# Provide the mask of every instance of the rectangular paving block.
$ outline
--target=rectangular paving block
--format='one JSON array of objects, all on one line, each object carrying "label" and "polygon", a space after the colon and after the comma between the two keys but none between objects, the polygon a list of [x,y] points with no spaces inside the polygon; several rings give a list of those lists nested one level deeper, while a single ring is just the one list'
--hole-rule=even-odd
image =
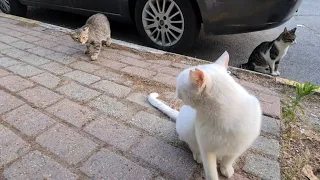
[{"label": "rectangular paving block", "polygon": [[41,135],[37,138],[36,137],[36,142],[64,160],[68,163],[74,165],[78,163],[87,156],[88,156],[90,152],[94,150],[97,146],[97,144],[75,132],[71,129],[63,125],[59,124],[49,129],[47,132],[46,132]]},{"label": "rectangular paving block", "polygon": [[133,144],[137,142],[141,135],[141,133],[135,129],[126,126],[118,122],[104,116],[100,116],[99,118],[87,125],[84,129],[84,130],[100,139],[101,140],[123,151],[127,151]]},{"label": "rectangular paving block", "polygon": [[59,84],[61,80],[60,81],[60,77],[54,75],[46,72],[41,74],[40,74],[31,78],[30,79],[46,87],[51,89],[57,87]]},{"label": "rectangular paving block", "polygon": [[7,122],[12,125],[23,133],[29,136],[32,136],[38,133],[42,130],[50,126],[55,123],[55,121],[51,119],[51,118],[35,109],[27,105],[24,105],[20,107],[3,115],[3,120]]},{"label": "rectangular paving block", "polygon": [[79,70],[90,73],[94,72],[101,68],[101,67],[84,61],[77,61],[69,65],[72,67]]},{"label": "rectangular paving block", "polygon": [[18,107],[22,105],[23,103],[24,105],[24,102],[14,96],[11,95],[1,90],[0,91],[0,114],[2,114],[13,109]]},{"label": "rectangular paving block", "polygon": [[29,65],[25,64],[18,64],[20,65],[11,66],[7,68],[12,71],[12,72],[24,77],[29,77],[37,75],[41,73],[43,73],[43,71],[39,69]]},{"label": "rectangular paving block", "polygon": [[81,71],[75,70],[77,71],[73,71],[66,74],[64,76],[72,79],[79,82],[87,85],[91,84],[100,80],[100,77],[87,73]]},{"label": "rectangular paving block", "polygon": [[152,180],[152,173],[148,170],[129,160],[124,157],[117,154],[106,149],[102,149],[102,150],[98,152],[89,158],[80,169],[87,175],[88,175],[90,179],[94,179],[123,180],[130,180],[128,179],[137,180]]},{"label": "rectangular paving block", "polygon": [[95,99],[89,103],[87,104],[91,107],[96,108],[102,111],[108,115],[112,116],[118,120],[123,120],[125,121],[132,118],[132,115],[134,115],[135,111],[128,105],[122,103],[113,98],[109,97],[105,95],[103,95]]},{"label": "rectangular paving block", "polygon": [[31,53],[26,52],[16,48],[8,48],[10,49],[5,49],[1,51],[1,53],[11,57],[14,58],[20,58],[20,57],[29,55]]},{"label": "rectangular paving block", "polygon": [[64,180],[74,180],[78,179],[78,175],[74,174],[69,170],[56,162],[51,158],[42,154],[38,151],[33,151],[23,157],[11,165],[9,168],[5,169],[3,173],[5,178],[9,180],[18,180],[37,179],[42,180],[47,179],[47,180],[51,179]]},{"label": "rectangular paving block", "polygon": [[0,69],[0,77],[1,77],[11,74],[9,72],[2,69]]},{"label": "rectangular paving block", "polygon": [[52,53],[54,54],[50,54],[45,56],[44,57],[55,61],[63,64],[69,64],[76,61],[77,60],[73,57],[60,53]]},{"label": "rectangular paving block", "polygon": [[175,88],[176,84],[176,77],[169,75],[161,73],[158,73],[157,75],[152,78],[152,80],[165,84],[169,86],[174,86]]},{"label": "rectangular paving block", "polygon": [[[29,151],[30,147],[30,145],[26,142],[23,140],[9,129],[4,126],[0,124],[0,153],[0,165],[1,167],[7,164],[23,155],[25,153]],[[0,177],[1,179],[1,175]]]},{"label": "rectangular paving block", "polygon": [[20,39],[18,39],[14,37],[3,34],[1,34],[0,37],[0,42],[6,43],[9,44],[19,40]]},{"label": "rectangular paving block", "polygon": [[262,121],[261,127],[261,131],[267,133],[271,134],[279,138],[280,138],[280,124],[279,120],[269,117],[265,116],[263,116]]},{"label": "rectangular paving block", "polygon": [[39,47],[35,47],[27,50],[28,52],[41,56],[46,56],[54,53],[54,51],[38,46]]},{"label": "rectangular paving block", "polygon": [[188,153],[178,148],[172,146],[156,139],[151,137],[145,137],[140,143],[139,145],[132,150],[132,154],[136,157],[142,159],[156,168],[159,168],[163,172],[173,177],[172,179],[186,180],[191,178],[193,174],[197,167],[197,163],[194,161],[191,153]]},{"label": "rectangular paving block", "polygon": [[113,96],[120,98],[122,98],[126,96],[131,92],[131,88],[121,85],[118,84],[107,80],[103,80],[91,85],[91,87],[105,91],[108,95]]},{"label": "rectangular paving block", "polygon": [[152,71],[151,71],[137,67],[133,66],[130,66],[126,67],[120,70],[131,75],[137,76],[145,78],[152,78],[155,74],[156,76],[156,72]]},{"label": "rectangular paving block", "polygon": [[39,107],[43,108],[60,100],[61,98],[62,100],[62,96],[50,90],[43,87],[38,86],[31,89],[28,89],[19,93],[19,94],[30,102],[35,104],[38,108]]},{"label": "rectangular paving block", "polygon": [[179,63],[173,63],[171,66],[182,69],[186,69],[191,67],[191,65]]},{"label": "rectangular paving block", "polygon": [[96,112],[87,107],[81,105],[77,103],[71,101],[67,99],[63,99],[63,100],[46,109],[47,111],[64,120],[80,128],[87,122],[93,119],[94,119],[97,114]]},{"label": "rectangular paving block", "polygon": [[25,50],[28,49],[35,47],[35,45],[21,40],[19,41],[15,41],[17,42],[10,43],[10,45],[19,49]]},{"label": "rectangular paving block", "polygon": [[116,61],[103,59],[100,58],[97,62],[98,63],[103,66],[117,70],[121,69],[129,65]]},{"label": "rectangular paving block", "polygon": [[133,85],[134,84],[133,81],[132,81],[128,78],[123,75],[125,74],[120,73],[116,73],[111,71],[108,69],[102,69],[97,71],[93,74],[100,76],[101,76],[106,79],[110,81],[117,82],[115,83],[122,84],[129,87]]},{"label": "rectangular paving block", "polygon": [[30,35],[22,35],[24,36],[19,36],[19,39],[21,39],[28,42],[32,42],[39,41],[39,40],[44,41],[42,40],[41,39],[41,38]]},{"label": "rectangular paving block", "polygon": [[261,152],[267,155],[275,158],[275,159],[279,158],[280,152],[280,146],[278,141],[273,139],[269,139],[261,136],[259,136],[256,140],[251,147],[253,149]]},{"label": "rectangular paving block", "polygon": [[44,58],[33,54],[28,54],[30,55],[20,57],[19,60],[23,61],[30,64],[37,66],[45,64],[51,62],[50,60]]},{"label": "rectangular paving block", "polygon": [[12,47],[8,45],[1,42],[0,43],[0,50],[8,49]]},{"label": "rectangular paving block", "polygon": [[129,95],[126,99],[132,102],[140,105],[146,107],[152,107],[150,103],[149,103],[147,99],[148,97],[148,95],[143,93],[133,93]]},{"label": "rectangular paving block", "polygon": [[73,99],[80,101],[86,101],[98,96],[98,95],[102,94],[94,90],[77,84],[73,82],[68,84],[62,86],[58,88],[57,87],[57,91]]},{"label": "rectangular paving block", "polygon": [[36,45],[44,47],[50,49],[55,46],[57,45],[57,43],[53,41],[45,40],[47,41],[41,40],[40,41],[36,41],[32,43],[35,44],[36,44]]},{"label": "rectangular paving block", "polygon": [[1,77],[0,80],[0,86],[1,86],[9,90],[10,91],[15,92],[20,91],[33,86],[34,84],[33,82],[29,81],[18,76],[12,75],[7,75],[9,76]]},{"label": "rectangular paving block", "polygon": [[79,51],[78,49],[71,48],[66,46],[60,45],[53,47],[50,49],[52,50],[63,53],[69,55],[73,54]]},{"label": "rectangular paving block", "polygon": [[5,67],[5,68],[8,67],[15,65],[21,64],[21,62],[13,59],[9,57],[0,57],[0,66]]},{"label": "rectangular paving block", "polygon": [[243,168],[244,171],[248,173],[252,174],[259,177],[259,178],[267,180],[280,180],[281,178],[280,171],[280,167],[278,162],[263,157],[259,155],[248,155],[245,160],[245,165]]},{"label": "rectangular paving block", "polygon": [[157,60],[153,59],[155,60],[146,60],[146,62],[157,64],[167,66],[171,65],[173,63],[169,60]]},{"label": "rectangular paving block", "polygon": [[145,68],[151,66],[152,64],[145,61],[134,59],[136,58],[125,57],[123,58],[119,58],[118,60],[124,63],[131,65],[140,67]]},{"label": "rectangular paving block", "polygon": [[172,122],[158,117],[152,114],[142,111],[141,111],[135,115],[132,119],[128,121],[131,124],[147,131],[153,135],[156,135],[166,140],[171,142],[175,142],[178,138],[175,128],[175,123]]},{"label": "rectangular paving block", "polygon": [[177,68],[165,66],[160,65],[156,64],[153,65],[149,67],[149,68],[157,72],[158,72],[174,76],[176,77],[182,70]]},{"label": "rectangular paving block", "polygon": [[42,68],[55,74],[60,75],[64,74],[68,72],[71,72],[72,70],[72,69],[68,67],[55,62],[53,62],[40,66],[40,68]]}]

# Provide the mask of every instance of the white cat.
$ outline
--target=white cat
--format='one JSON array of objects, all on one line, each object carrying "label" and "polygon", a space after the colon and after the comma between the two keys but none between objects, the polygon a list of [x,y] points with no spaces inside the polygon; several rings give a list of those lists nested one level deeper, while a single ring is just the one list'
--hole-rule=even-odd
[{"label": "white cat", "polygon": [[185,106],[182,107],[180,113],[172,109],[160,101],[156,99],[157,93],[151,93],[148,99],[151,104],[171,117],[176,120],[176,128],[180,139],[186,142],[189,146],[193,153],[194,159],[203,164],[207,180],[218,180],[217,163],[217,157],[221,157],[220,171],[225,177],[230,177],[234,174],[233,163],[241,154],[249,148],[249,147],[260,134],[261,120],[262,114],[259,102],[255,97],[251,95],[230,76],[227,71],[229,55],[226,51],[215,63],[211,64],[201,65],[189,68],[180,73],[177,79],[177,85],[176,90],[178,98],[183,100]]}]

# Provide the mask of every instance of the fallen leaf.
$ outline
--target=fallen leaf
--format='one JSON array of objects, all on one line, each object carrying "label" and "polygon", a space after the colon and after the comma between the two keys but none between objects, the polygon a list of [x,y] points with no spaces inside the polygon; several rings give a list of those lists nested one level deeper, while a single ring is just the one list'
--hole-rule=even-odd
[{"label": "fallen leaf", "polygon": [[319,178],[317,178],[314,174],[312,170],[312,167],[309,165],[305,165],[302,170],[302,171],[306,177],[308,177],[309,180],[319,180]]}]

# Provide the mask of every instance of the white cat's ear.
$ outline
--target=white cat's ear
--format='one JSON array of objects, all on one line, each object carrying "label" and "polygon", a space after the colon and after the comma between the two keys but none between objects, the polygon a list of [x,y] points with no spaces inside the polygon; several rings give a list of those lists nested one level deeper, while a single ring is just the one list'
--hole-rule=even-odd
[{"label": "white cat's ear", "polygon": [[190,70],[189,75],[189,79],[191,83],[191,84],[195,85],[199,88],[204,86],[205,81],[205,77],[204,72],[196,68],[195,70]]},{"label": "white cat's ear", "polygon": [[89,31],[89,27],[87,26],[82,29],[85,31]]},{"label": "white cat's ear", "polygon": [[219,64],[220,65],[221,65],[227,69],[228,68],[229,60],[229,54],[226,50],[216,61],[215,63]]}]

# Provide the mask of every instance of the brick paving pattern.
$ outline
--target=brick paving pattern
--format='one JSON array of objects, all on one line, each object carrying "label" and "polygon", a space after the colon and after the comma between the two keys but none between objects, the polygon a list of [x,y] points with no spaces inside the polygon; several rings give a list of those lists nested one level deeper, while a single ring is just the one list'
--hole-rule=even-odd
[{"label": "brick paving pattern", "polygon": [[[16,180],[33,179],[56,179],[60,180],[83,179],[143,179],[148,180],[175,179],[179,180],[196,179],[203,179],[203,168],[194,161],[192,155],[185,144],[179,141],[175,129],[175,123],[148,104],[147,95],[152,92],[159,92],[166,102],[170,102],[175,91],[175,76],[185,68],[191,66],[184,62],[166,58],[153,60],[151,56],[145,56],[120,48],[104,48],[98,61],[89,61],[87,56],[83,54],[83,47],[76,44],[66,34],[41,27],[27,26],[20,26],[19,21],[0,17],[0,162],[0,179]],[[279,158],[280,124],[276,118],[280,118],[280,99],[277,94],[261,86],[240,80],[241,84],[260,99],[264,113],[261,135],[253,145],[245,154],[240,165],[235,165],[236,174],[230,179],[256,179],[279,180],[280,176]]]}]

